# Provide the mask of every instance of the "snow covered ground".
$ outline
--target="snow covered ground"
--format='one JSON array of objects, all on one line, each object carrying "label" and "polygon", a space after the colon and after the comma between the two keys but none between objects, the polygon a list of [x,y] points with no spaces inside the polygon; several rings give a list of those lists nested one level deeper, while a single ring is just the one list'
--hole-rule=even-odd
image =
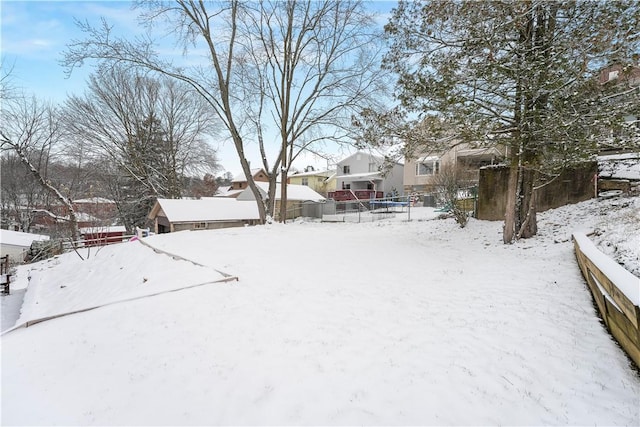
[{"label": "snow covered ground", "polygon": [[[411,216],[360,224],[304,222],[222,230],[173,233],[144,239],[149,245],[189,259],[192,263],[155,252],[136,241],[104,248],[83,261],[74,253],[19,269],[15,289],[28,287],[18,324],[36,318],[107,303],[111,305],[14,330],[2,335],[2,425],[293,425],[588,425],[640,425],[640,376],[598,320],[587,288],[576,265],[570,235],[576,229],[588,233],[629,269],[638,268],[639,197],[588,201],[540,214],[538,237],[506,246],[501,243],[501,222],[472,221],[462,230],[450,219],[438,220],[432,208],[412,209]],[[219,282],[222,271],[239,277],[239,281]]]}]

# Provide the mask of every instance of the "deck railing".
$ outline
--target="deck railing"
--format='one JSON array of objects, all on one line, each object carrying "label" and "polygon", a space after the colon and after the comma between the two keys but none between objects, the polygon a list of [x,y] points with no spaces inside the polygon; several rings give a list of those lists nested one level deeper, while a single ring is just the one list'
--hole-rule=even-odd
[{"label": "deck railing", "polygon": [[337,201],[364,200],[379,199],[384,197],[384,193],[379,191],[369,190],[354,190],[348,189],[346,190],[339,190],[333,191],[328,193],[328,197]]}]

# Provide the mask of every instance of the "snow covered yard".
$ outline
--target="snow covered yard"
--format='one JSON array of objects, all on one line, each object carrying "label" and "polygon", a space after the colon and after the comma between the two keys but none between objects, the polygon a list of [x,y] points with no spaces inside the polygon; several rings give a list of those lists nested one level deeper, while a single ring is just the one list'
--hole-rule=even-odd
[{"label": "snow covered yard", "polygon": [[216,283],[111,305],[9,332],[2,337],[2,424],[165,425],[223,424],[228,425],[448,425],[640,425],[640,377],[598,320],[589,293],[576,264],[570,236],[575,228],[607,237],[619,253],[635,252],[623,242],[638,237],[638,227],[622,230],[619,217],[637,218],[640,207],[637,198],[586,202],[540,214],[540,236],[508,246],[501,244],[501,222],[471,221],[467,229],[461,229],[451,220],[427,220],[437,215],[429,208],[412,210],[412,223],[395,219],[363,224],[325,224],[310,222],[210,231],[186,232],[149,237],[147,243],[212,268],[203,267],[158,254],[134,242],[107,248],[81,263],[74,253],[18,271],[17,286],[31,280],[19,322],[48,314],[211,281],[221,277],[213,268],[240,277],[238,282]]}]

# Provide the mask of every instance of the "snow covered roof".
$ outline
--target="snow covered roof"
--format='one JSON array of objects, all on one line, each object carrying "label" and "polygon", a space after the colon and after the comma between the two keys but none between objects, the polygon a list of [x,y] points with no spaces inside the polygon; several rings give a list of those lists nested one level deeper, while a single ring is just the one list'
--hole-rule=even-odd
[{"label": "snow covered roof", "polygon": [[598,158],[599,176],[606,178],[640,180],[640,153],[625,153],[621,154],[617,154],[600,156]]},{"label": "snow covered roof", "polygon": [[235,220],[243,220],[260,219],[256,203],[251,201],[240,201],[233,198],[221,198],[209,198],[196,200],[174,199],[158,199],[156,204],[149,215],[150,219],[154,219],[161,209],[170,222],[205,222]]},{"label": "snow covered roof", "polygon": [[[358,159],[360,155],[371,160],[374,160],[381,164],[385,162],[385,158],[382,156],[370,153],[363,151],[357,151],[357,152],[345,158],[338,162],[338,166],[350,160],[354,157]],[[403,163],[399,161],[392,161],[396,165],[402,165]]]},{"label": "snow covered roof", "polygon": [[[241,172],[233,178],[232,182],[246,182],[247,180],[246,176],[245,176],[244,172]],[[261,168],[255,168],[251,169],[251,171],[252,176],[254,176],[258,173],[264,169]]]},{"label": "snow covered roof", "polygon": [[231,190],[231,187],[228,188],[223,190],[221,189],[218,190],[215,197],[234,197],[243,192],[244,190],[245,189],[241,189]]},{"label": "snow covered roof", "polygon": [[333,172],[334,171],[325,170],[321,170],[323,171],[314,171],[302,172],[289,175],[290,178],[297,177],[311,176],[315,176],[330,177]]},{"label": "snow covered roof", "polygon": [[[292,201],[322,201],[326,199],[321,195],[306,185],[287,184],[287,200]],[[264,198],[268,192],[269,184],[265,182],[256,182],[257,186],[263,195]],[[246,188],[239,197],[242,200],[248,200],[253,199],[253,194],[250,188]],[[276,183],[275,200],[281,200],[281,183]]]},{"label": "snow covered roof", "polygon": [[15,246],[30,247],[33,241],[50,240],[49,236],[29,233],[14,231],[10,230],[0,229],[0,240],[2,244],[10,245]]}]

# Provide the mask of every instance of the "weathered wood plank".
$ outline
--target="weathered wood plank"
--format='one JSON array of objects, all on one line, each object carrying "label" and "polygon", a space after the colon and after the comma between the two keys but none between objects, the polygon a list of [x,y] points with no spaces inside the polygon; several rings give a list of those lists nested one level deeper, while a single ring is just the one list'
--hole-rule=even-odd
[{"label": "weathered wood plank", "polygon": [[615,323],[617,326],[637,348],[640,348],[640,331],[636,328],[634,326],[621,311],[619,311],[608,299],[605,300],[607,307],[607,312],[606,314],[609,319],[607,324],[611,323]]},{"label": "weathered wood plank", "polygon": [[[628,272],[611,260],[601,258],[594,245],[583,235],[574,235],[574,245],[577,262],[609,331],[636,365],[640,366],[640,309],[639,304],[635,303],[604,273],[603,269],[613,276],[623,281],[621,285],[629,293],[629,289],[634,290],[633,283],[634,276],[630,276]],[[602,270],[585,252],[584,247],[603,266]],[[632,292],[632,297],[638,300],[637,296]]]},{"label": "weathered wood plank", "polygon": [[[638,306],[626,295],[619,288],[588,256],[581,245],[587,244],[592,246],[586,249],[593,251],[598,251],[595,247],[584,235],[580,239],[574,238],[576,254],[580,252],[581,256],[578,257],[579,263],[583,263],[582,271],[584,276],[585,270],[589,272],[589,277],[585,276],[586,280],[594,279],[607,293],[621,309],[627,317],[634,325],[636,328],[640,327],[640,318],[638,315]],[[618,265],[611,259],[611,265],[606,266],[609,268],[613,267],[624,271],[627,275],[631,275],[624,268]]]},{"label": "weathered wood plank", "polygon": [[615,322],[611,321],[610,324],[610,329],[611,333],[626,353],[634,362],[636,366],[640,367],[640,349],[632,343],[626,335],[618,326]]}]

